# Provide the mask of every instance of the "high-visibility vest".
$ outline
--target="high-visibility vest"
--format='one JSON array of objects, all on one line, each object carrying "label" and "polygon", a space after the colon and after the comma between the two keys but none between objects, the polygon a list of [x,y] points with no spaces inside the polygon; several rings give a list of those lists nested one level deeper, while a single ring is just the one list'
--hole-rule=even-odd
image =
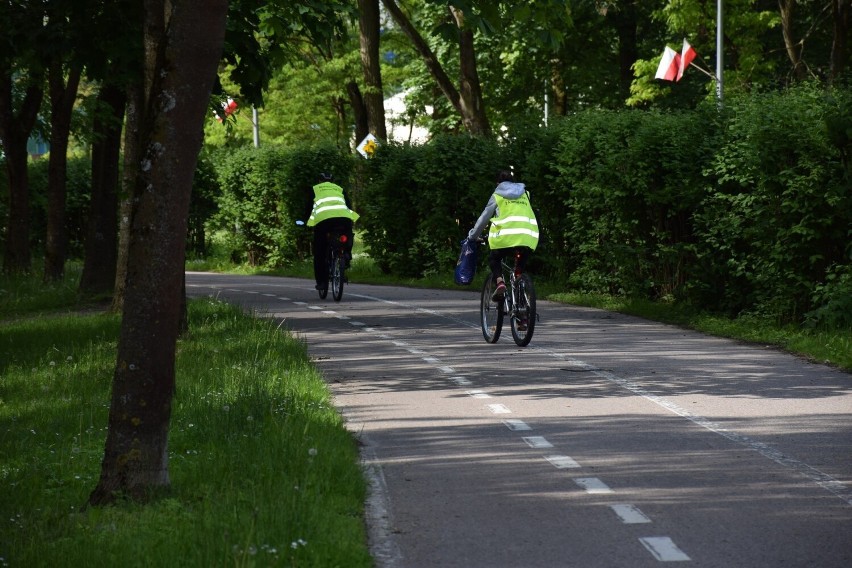
[{"label": "high-visibility vest", "polygon": [[307,222],[307,226],[314,226],[320,222],[327,219],[340,217],[352,219],[354,223],[359,218],[358,214],[350,209],[346,204],[342,188],[336,184],[329,182],[323,182],[313,187],[315,197],[311,214]]},{"label": "high-visibility vest", "polygon": [[497,194],[493,194],[497,204],[498,215],[492,218],[488,238],[489,246],[493,249],[507,248],[518,246],[526,246],[534,250],[537,246],[539,238],[539,232],[536,218],[529,201],[528,195],[525,191],[518,199],[507,199]]}]

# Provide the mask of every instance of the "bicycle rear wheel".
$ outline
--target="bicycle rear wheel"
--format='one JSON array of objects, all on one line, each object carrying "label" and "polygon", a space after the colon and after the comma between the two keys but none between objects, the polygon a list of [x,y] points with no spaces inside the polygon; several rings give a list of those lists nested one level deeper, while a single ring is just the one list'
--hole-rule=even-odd
[{"label": "bicycle rear wheel", "polygon": [[490,275],[487,275],[483,284],[481,296],[481,327],[484,338],[489,343],[497,343],[501,332],[503,321],[503,301],[493,302],[491,298],[495,287]]},{"label": "bicycle rear wheel", "polygon": [[516,288],[517,304],[512,311],[510,318],[510,325],[513,338],[515,342],[518,346],[525,346],[529,344],[532,338],[536,321],[536,295],[532,280],[527,274],[522,274],[518,279],[516,283]]},{"label": "bicycle rear wheel", "polygon": [[334,301],[338,302],[342,299],[344,284],[344,260],[341,254],[335,252],[332,258],[332,262],[330,280],[332,290],[332,294]]}]

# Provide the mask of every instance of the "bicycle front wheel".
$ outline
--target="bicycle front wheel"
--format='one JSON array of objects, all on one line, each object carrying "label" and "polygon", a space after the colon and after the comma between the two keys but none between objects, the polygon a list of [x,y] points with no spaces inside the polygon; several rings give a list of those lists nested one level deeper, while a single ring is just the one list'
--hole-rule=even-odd
[{"label": "bicycle front wheel", "polygon": [[333,257],[331,269],[330,280],[332,290],[332,294],[334,301],[339,302],[341,299],[343,294],[344,280],[344,262],[343,257],[339,254],[335,253]]},{"label": "bicycle front wheel", "polygon": [[481,327],[484,338],[489,343],[497,343],[501,332],[503,321],[503,301],[495,302],[491,299],[495,286],[490,275],[487,275],[483,284],[481,296]]},{"label": "bicycle front wheel", "polygon": [[516,282],[516,293],[517,303],[514,307],[510,319],[510,325],[513,338],[515,342],[518,346],[525,346],[529,344],[532,338],[537,316],[536,307],[536,295],[532,280],[527,274],[522,274]]}]

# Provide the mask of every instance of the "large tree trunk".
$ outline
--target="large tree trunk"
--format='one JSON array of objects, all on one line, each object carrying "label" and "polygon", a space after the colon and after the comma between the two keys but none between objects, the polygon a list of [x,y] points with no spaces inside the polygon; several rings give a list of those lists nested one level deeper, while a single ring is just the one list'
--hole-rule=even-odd
[{"label": "large tree trunk", "polygon": [[112,292],[115,282],[117,255],[117,233],[119,168],[122,122],[125,108],[126,96],[123,89],[106,83],[100,90],[98,97],[104,112],[108,109],[109,115],[96,117],[93,126],[95,138],[92,148],[91,182],[92,188],[88,228],[86,237],[84,265],[79,286],[80,292],[86,296]]},{"label": "large tree trunk", "polygon": [[481,88],[477,70],[473,31],[465,25],[463,11],[450,6],[449,9],[459,29],[460,84],[461,105],[463,110],[462,115],[468,130],[471,134],[479,136],[490,136],[491,132],[490,125],[485,111]]},{"label": "large tree trunk", "polygon": [[832,0],[832,14],[834,26],[834,34],[831,52],[830,63],[830,82],[839,76],[845,69],[848,63],[849,58],[849,54],[847,45],[850,22],[852,19],[852,3],[848,0]]},{"label": "large tree trunk", "polygon": [[9,273],[27,272],[31,269],[30,238],[30,201],[27,162],[27,141],[34,125],[43,97],[43,89],[38,86],[31,86],[27,88],[17,116],[13,112],[12,77],[11,68],[1,68],[0,73],[0,137],[3,147],[9,183],[9,216],[6,228],[3,271]]},{"label": "large tree trunk", "polygon": [[380,25],[379,0],[358,0],[360,39],[360,53],[365,83],[364,99],[367,112],[369,131],[380,140],[385,141],[387,137],[384,108],[384,98],[382,85],[379,53],[380,35]]},{"label": "large tree trunk", "polygon": [[44,282],[51,282],[61,280],[64,274],[67,251],[68,237],[66,223],[67,181],[67,154],[72,114],[82,70],[80,66],[70,66],[66,84],[64,67],[61,58],[52,60],[48,73],[49,93],[51,109],[51,126],[48,177],[48,202],[44,270]]},{"label": "large tree trunk", "polygon": [[636,2],[632,0],[624,3],[620,9],[608,11],[607,15],[611,20],[618,36],[619,85],[622,99],[626,101],[630,95],[630,87],[634,78],[633,67],[638,58],[637,33],[637,9]]},{"label": "large tree trunk", "polygon": [[131,221],[128,270],[117,361],[113,381],[107,436],[99,483],[88,499],[92,505],[111,503],[118,494],[144,501],[169,486],[168,457],[168,432],[175,381],[175,347],[180,325],[187,220],[192,182],[203,135],[202,126],[222,49],[228,4],[227,0],[189,1],[145,0],[146,77],[152,81],[146,88],[146,103],[139,139],[144,156],[139,165],[134,192],[135,207]]},{"label": "large tree trunk", "polygon": [[143,88],[140,82],[127,87],[127,104],[124,141],[124,152],[118,227],[118,246],[116,266],[116,273],[111,310],[118,313],[123,310],[128,262],[128,253],[130,236],[130,220],[132,216],[133,206],[132,194],[135,180],[136,166],[141,159],[138,136],[142,110],[144,106]]}]

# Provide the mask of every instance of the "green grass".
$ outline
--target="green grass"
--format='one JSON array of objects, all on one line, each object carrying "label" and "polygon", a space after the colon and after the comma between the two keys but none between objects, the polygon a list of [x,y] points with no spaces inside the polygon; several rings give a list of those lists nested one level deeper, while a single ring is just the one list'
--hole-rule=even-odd
[{"label": "green grass", "polygon": [[306,346],[263,320],[250,318],[235,308],[206,299],[190,302],[190,334],[178,342],[177,387],[169,435],[171,494],[144,507],[127,502],[104,508],[83,508],[98,480],[106,433],[109,393],[119,328],[119,316],[101,314],[12,320],[0,323],[0,495],[0,566],[371,566],[362,517],[366,491],[356,443],[332,405],[326,384],[307,356]]}]

